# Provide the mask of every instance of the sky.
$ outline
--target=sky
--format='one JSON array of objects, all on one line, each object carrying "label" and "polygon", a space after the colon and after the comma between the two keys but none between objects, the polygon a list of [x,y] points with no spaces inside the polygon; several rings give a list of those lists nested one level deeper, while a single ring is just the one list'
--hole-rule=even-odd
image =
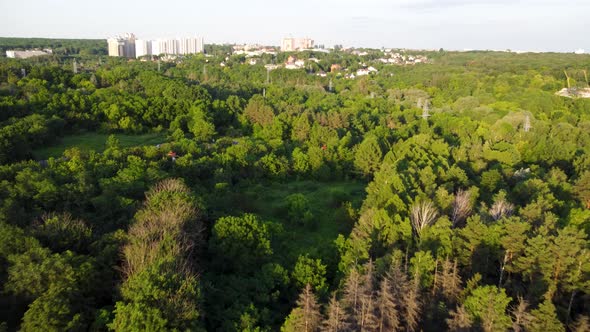
[{"label": "sky", "polygon": [[95,1],[73,0],[0,0],[0,36],[9,37],[90,38],[105,38],[131,31],[140,39],[194,36],[203,36],[206,43],[261,43],[267,45],[279,45],[282,37],[308,37],[329,48],[337,43],[345,46],[381,48],[444,49],[455,50],[474,49],[571,52],[578,49],[585,49],[590,53],[590,39],[588,35],[590,8],[590,0],[297,0],[284,2],[259,0],[192,0],[105,0]]}]

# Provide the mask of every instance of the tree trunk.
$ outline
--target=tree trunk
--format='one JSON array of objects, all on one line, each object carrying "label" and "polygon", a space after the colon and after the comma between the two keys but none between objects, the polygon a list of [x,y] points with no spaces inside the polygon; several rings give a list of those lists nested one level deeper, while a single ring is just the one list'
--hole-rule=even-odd
[{"label": "tree trunk", "polygon": [[567,312],[567,316],[566,325],[570,326],[569,325],[570,323],[570,319],[571,309],[573,304],[574,298],[576,294],[576,290],[572,291],[572,292],[568,306]]},{"label": "tree trunk", "polygon": [[503,261],[501,265],[499,281],[498,286],[500,289],[502,284],[504,271],[505,270],[505,266],[507,262],[509,253],[509,251],[506,251]]}]

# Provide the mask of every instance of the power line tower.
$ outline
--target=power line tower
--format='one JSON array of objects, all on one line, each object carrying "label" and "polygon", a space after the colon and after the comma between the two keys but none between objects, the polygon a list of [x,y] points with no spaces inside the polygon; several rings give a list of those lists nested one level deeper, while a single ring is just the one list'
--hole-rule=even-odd
[{"label": "power line tower", "polygon": [[525,132],[529,132],[532,128],[531,124],[530,117],[531,116],[527,115],[526,114],[525,121],[523,128]]},{"label": "power line tower", "polygon": [[432,115],[429,114],[430,108],[430,103],[427,99],[425,100],[421,98],[418,101],[417,106],[420,108],[422,108],[422,117],[425,121],[426,120]]}]

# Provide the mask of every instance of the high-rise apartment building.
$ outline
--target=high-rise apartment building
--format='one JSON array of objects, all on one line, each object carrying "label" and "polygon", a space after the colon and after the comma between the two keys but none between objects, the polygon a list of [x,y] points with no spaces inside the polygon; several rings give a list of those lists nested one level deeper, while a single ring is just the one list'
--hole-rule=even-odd
[{"label": "high-rise apartment building", "polygon": [[134,58],[136,53],[135,40],[135,35],[131,33],[127,33],[123,36],[118,36],[111,38],[107,40],[108,44],[108,48],[109,56],[118,56],[123,57]]},{"label": "high-rise apartment building", "polygon": [[152,54],[152,41],[150,40],[141,40],[139,39],[135,41],[135,45],[136,49],[135,48],[136,57],[138,58],[144,56],[151,56]]},{"label": "high-rise apartment building", "polygon": [[138,57],[153,55],[183,55],[201,53],[204,51],[204,39],[201,37],[196,37],[173,39],[160,39],[154,40],[136,39],[134,34],[127,34],[108,39],[108,51],[110,56],[133,57]]},{"label": "high-rise apartment building", "polygon": [[283,38],[281,44],[281,51],[285,52],[294,51],[305,49],[309,49],[313,48],[314,44],[313,40],[309,38]]},{"label": "high-rise apartment building", "polygon": [[152,54],[156,55],[165,54],[172,54],[170,55],[178,54],[179,47],[179,43],[178,40],[174,39],[158,39],[158,40],[152,42]]},{"label": "high-rise apartment building", "polygon": [[179,54],[194,54],[203,52],[203,45],[204,45],[202,36],[198,38],[181,38],[178,40],[179,44]]},{"label": "high-rise apartment building", "polygon": [[151,54],[156,55],[164,54],[167,55],[182,55],[202,53],[204,49],[204,39],[201,37],[195,37],[191,38],[169,39],[160,39],[152,41],[151,46]]}]

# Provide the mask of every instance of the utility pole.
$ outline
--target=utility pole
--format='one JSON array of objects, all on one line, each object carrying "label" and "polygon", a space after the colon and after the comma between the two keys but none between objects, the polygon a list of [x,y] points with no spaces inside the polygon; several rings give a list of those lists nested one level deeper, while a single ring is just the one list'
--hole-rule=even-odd
[{"label": "utility pole", "polygon": [[568,89],[571,89],[570,78],[566,70],[564,70],[565,75],[567,80]]},{"label": "utility pole", "polygon": [[329,90],[329,92],[333,92],[333,82],[331,77],[330,79],[328,88]]},{"label": "utility pole", "polygon": [[73,64],[73,73],[76,74],[78,73],[77,63],[75,58],[74,57]]},{"label": "utility pole", "polygon": [[157,63],[158,67],[158,71],[159,73],[161,69],[161,65],[160,60],[159,58]]},{"label": "utility pole", "polygon": [[587,74],[587,70],[584,69],[583,71],[586,83],[587,83],[587,87],[589,87],[590,89],[590,85],[589,83]]}]

